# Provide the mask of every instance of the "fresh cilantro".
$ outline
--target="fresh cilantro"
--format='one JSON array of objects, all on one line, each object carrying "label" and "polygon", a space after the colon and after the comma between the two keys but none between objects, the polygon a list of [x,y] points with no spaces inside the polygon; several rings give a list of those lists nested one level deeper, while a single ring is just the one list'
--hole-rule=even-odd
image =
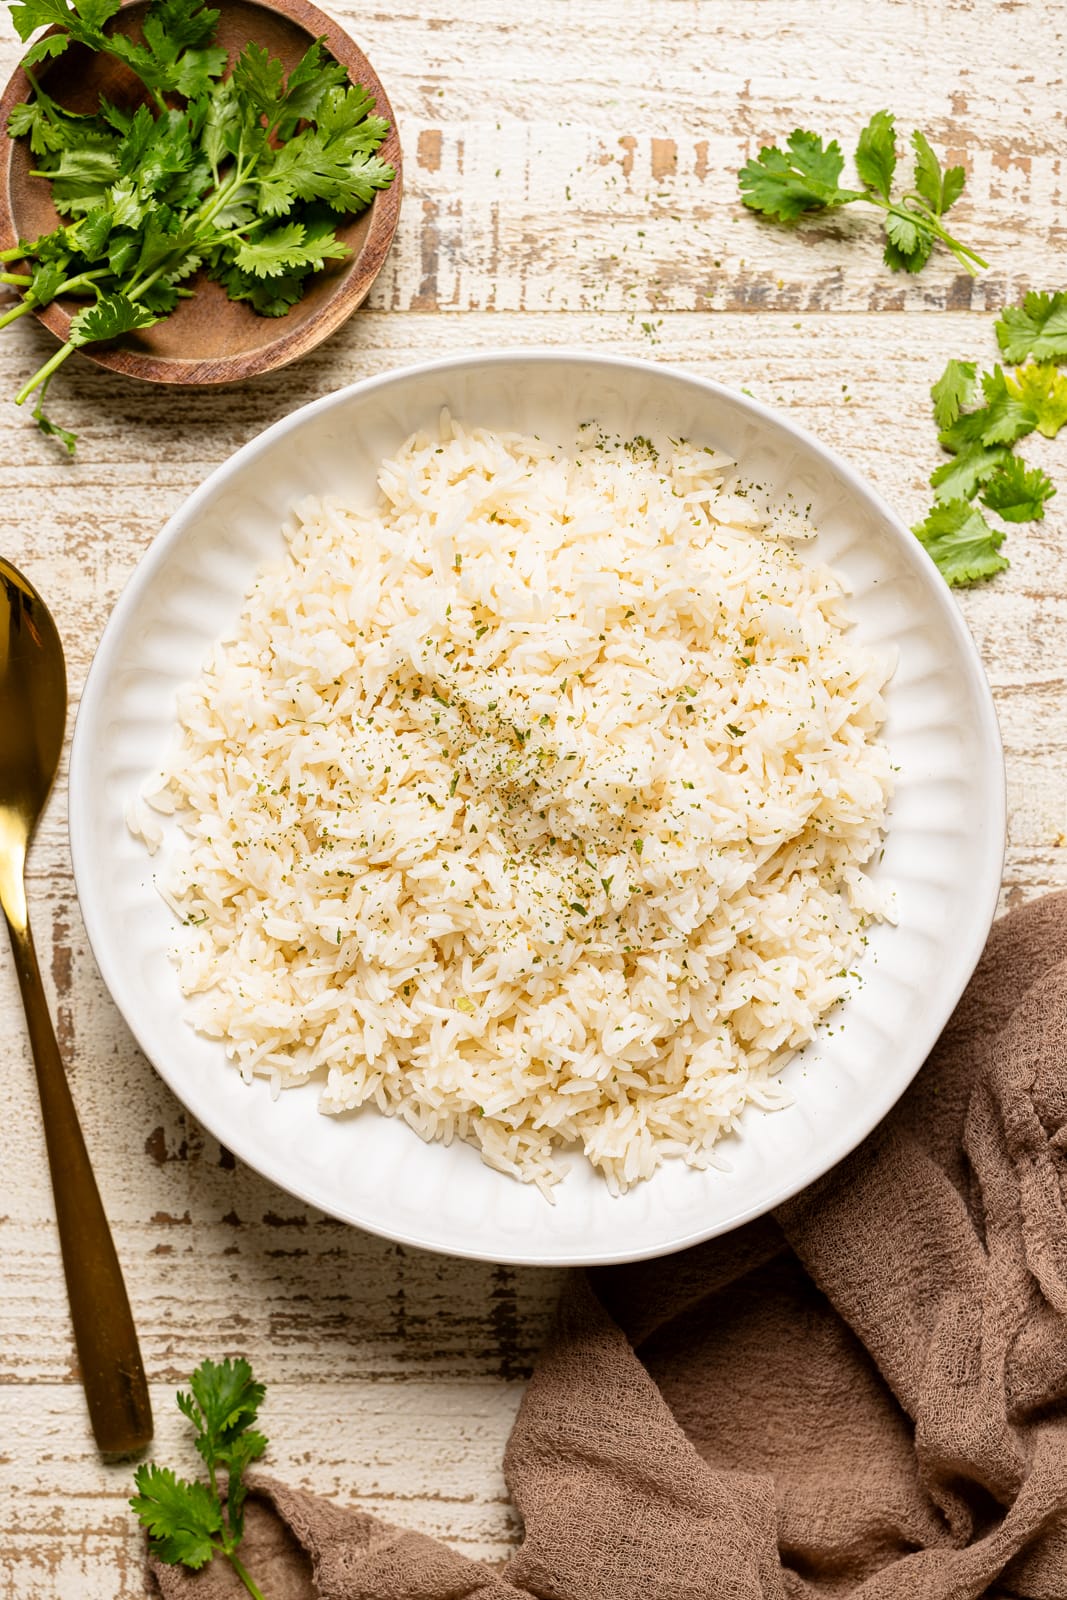
[{"label": "fresh cilantro", "polygon": [[938,218],[949,210],[961,194],[965,184],[965,171],[961,165],[942,170],[936,156],[922,132],[916,129],[912,135],[912,144],[916,154],[914,173],[915,189]]},{"label": "fresh cilantro", "polygon": [[1031,355],[1038,361],[1067,359],[1067,292],[1057,292],[1052,294],[1031,292],[1026,295],[1022,307],[1006,308],[994,326],[998,343],[1005,358],[1012,362],[1021,362]]},{"label": "fresh cilantro", "polygon": [[[266,1451],[267,1439],[253,1427],[266,1390],[254,1378],[248,1361],[227,1359],[220,1363],[205,1360],[190,1379],[190,1393],[177,1393],[177,1404],[196,1432],[195,1445],[207,1468],[209,1482],[179,1478],[172,1470],[151,1463],[140,1466],[135,1473],[136,1495],[128,1502],[148,1532],[152,1552],[163,1562],[199,1570],[220,1554],[228,1561],[254,1600],[265,1599],[236,1554],[244,1532],[245,1470]],[[226,1473],[225,1496],[220,1492],[219,1473]]]},{"label": "fresh cilantro", "polygon": [[959,498],[971,499],[978,488],[997,472],[1012,457],[1009,448],[1003,445],[988,447],[980,443],[968,444],[933,472],[930,479],[937,501],[944,503]]},{"label": "fresh cilantro", "polygon": [[1018,457],[1010,455],[989,478],[981,495],[982,502],[1007,522],[1018,522],[1043,519],[1045,503],[1056,494],[1055,486],[1041,468],[1030,468]]},{"label": "fresh cilantro", "polygon": [[[325,39],[321,38],[313,42],[301,60],[289,75],[276,120],[279,137],[286,142],[300,121],[312,121],[317,117],[324,98],[330,90],[343,89],[347,82],[347,74],[343,66],[331,59],[325,51]],[[366,104],[359,121],[365,122],[368,114],[373,108],[373,100],[363,91],[358,91],[366,96]]]},{"label": "fresh cilantro", "polygon": [[134,330],[152,325],[157,319],[153,313],[120,294],[102,296],[95,304],[77,313],[71,322],[69,341],[73,346],[82,346],[93,342],[112,339]]},{"label": "fresh cilantro", "polygon": [[835,208],[863,198],[862,192],[842,189],[837,184],[845,162],[836,140],[824,147],[822,139],[813,133],[796,128],[787,139],[787,153],[773,146],[762,148],[754,160],[749,160],[738,175],[745,206],[785,222],[793,222],[806,211]]},{"label": "fresh cilantro", "polygon": [[1004,537],[1003,532],[990,526],[978,510],[967,499],[956,499],[933,507],[924,522],[916,526],[913,531],[950,585],[962,585],[989,578],[1010,565],[998,552]]},{"label": "fresh cilantro", "polygon": [[233,84],[238,95],[253,112],[256,118],[266,118],[271,129],[282,98],[284,82],[284,68],[281,61],[271,57],[265,48],[253,42],[249,42],[235,65],[233,72]]},{"label": "fresh cilantro", "polygon": [[[996,323],[997,340],[1005,356],[1024,363],[1011,372],[998,365],[979,376],[976,362],[950,360],[930,391],[940,444],[951,455],[930,475],[936,502],[925,521],[914,529],[950,583],[961,584],[988,578],[1009,564],[999,553],[1005,530],[992,526],[972,502],[977,495],[985,509],[1009,524],[1043,520],[1046,505],[1057,489],[1042,467],[1029,466],[1011,447],[1035,430],[1052,440],[1067,423],[1067,375],[1054,364],[1056,355],[1067,362],[1067,294],[1050,294],[1028,294],[1022,306],[1006,308]],[[943,205],[949,204],[960,183],[945,175],[949,198],[938,197]]]},{"label": "fresh cilantro", "polygon": [[157,1467],[154,1463],[139,1468],[135,1476],[138,1495],[130,1500],[130,1505],[148,1531],[155,1554],[168,1564],[181,1564],[197,1570],[207,1564],[222,1547],[215,1541],[222,1529],[222,1510],[217,1496],[203,1482],[180,1479],[170,1469]]},{"label": "fresh cilantro", "polygon": [[812,211],[831,211],[856,202],[866,202],[884,212],[885,245],[883,258],[892,270],[920,271],[938,241],[945,246],[971,275],[988,263],[946,231],[940,220],[959,197],[965,183],[961,166],[943,170],[926,137],[917,130],[912,137],[915,159],[913,187],[894,201],[892,187],[897,165],[895,118],[883,109],[875,113],[860,134],[855,154],[855,167],[863,188],[858,190],[840,186],[844,158],[836,139],[827,144],[813,132],[796,128],[786,142],[786,150],[773,146],[765,147],[739,171],[738,180],[745,206],[788,224]]},{"label": "fresh cilantro", "polygon": [[299,223],[290,223],[262,234],[255,240],[240,245],[236,251],[235,264],[241,271],[265,278],[280,276],[288,269],[323,266],[328,259],[338,259],[347,254],[347,249],[330,231],[316,236]]},{"label": "fresh cilantro", "polygon": [[37,405],[33,413],[34,418],[41,432],[48,436],[55,437],[67,450],[70,455],[74,455],[76,448],[76,436],[70,431],[63,428],[49,419],[43,412],[43,394],[40,394]]},{"label": "fresh cilantro", "polygon": [[60,53],[70,41],[118,60],[141,79],[147,99],[129,110],[101,98],[95,112],[71,112],[54,101],[29,73],[34,98],[11,109],[7,131],[31,146],[34,175],[50,182],[52,200],[64,223],[50,234],[0,253],[0,267],[25,261],[6,281],[25,290],[22,301],[0,318],[0,327],[62,295],[88,302],[73,319],[69,339],[15,395],[19,405],[36,393],[35,417],[42,429],[73,449],[73,436],[46,419],[40,402],[54,374],[74,349],[150,326],[173,311],[193,274],[202,269],[232,297],[264,316],[283,316],[302,296],[312,275],[349,253],[336,231],[339,217],[364,210],[395,175],[378,153],[389,129],[366,89],[349,83],[345,68],[331,58],[322,39],[314,41],[290,73],[261,44],[247,43],[228,77],[226,50],[215,42],[220,12],[195,0],[150,0],[137,41],[113,26],[120,0],[8,0],[16,28],[25,42],[42,26],[61,30],[33,45],[24,59],[28,66]]},{"label": "fresh cilantro", "polygon": [[935,420],[940,431],[950,427],[957,419],[962,409],[972,404],[976,393],[976,362],[961,362],[953,359],[948,361],[941,377],[931,388]]},{"label": "fresh cilantro", "polygon": [[1067,376],[1061,373],[1050,363],[1028,363],[1005,379],[1007,390],[1035,414],[1037,430],[1048,438],[1054,438],[1067,419]]},{"label": "fresh cilantro", "polygon": [[908,208],[893,207],[886,213],[885,224],[886,242],[883,252],[883,259],[892,270],[903,270],[913,273],[921,271],[932,253],[934,236],[924,228]]},{"label": "fresh cilantro", "polygon": [[981,386],[987,404],[976,411],[961,412],[953,423],[939,433],[939,440],[946,449],[957,451],[967,445],[978,443],[988,447],[999,444],[1010,444],[1034,430],[1037,424],[1037,415],[1031,406],[1010,388],[1001,367],[997,364],[992,372],[982,375]]},{"label": "fresh cilantro", "polygon": [[885,110],[875,113],[860,135],[855,157],[856,168],[862,183],[869,189],[873,189],[885,199],[889,200],[897,159],[896,155],[894,117]]}]

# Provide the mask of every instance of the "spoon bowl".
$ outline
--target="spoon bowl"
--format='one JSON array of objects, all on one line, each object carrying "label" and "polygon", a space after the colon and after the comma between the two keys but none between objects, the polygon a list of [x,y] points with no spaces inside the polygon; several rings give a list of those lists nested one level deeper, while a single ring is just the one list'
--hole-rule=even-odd
[{"label": "spoon bowl", "polygon": [[125,1456],[141,1451],[152,1437],[152,1421],[147,1385],[123,1279],[47,1008],[30,927],[24,877],[26,855],[54,781],[62,751],[67,709],[66,669],[60,636],[46,605],[32,585],[15,567],[0,557],[0,902],[8,928],[34,1057],[76,1345],[94,1437],[105,1456]]},{"label": "spoon bowl", "polygon": [[0,578],[7,612],[0,630],[0,810],[5,834],[10,829],[21,830],[29,843],[53,783],[62,751],[67,709],[67,689],[64,656],[54,621],[38,595],[17,570],[0,557]]}]

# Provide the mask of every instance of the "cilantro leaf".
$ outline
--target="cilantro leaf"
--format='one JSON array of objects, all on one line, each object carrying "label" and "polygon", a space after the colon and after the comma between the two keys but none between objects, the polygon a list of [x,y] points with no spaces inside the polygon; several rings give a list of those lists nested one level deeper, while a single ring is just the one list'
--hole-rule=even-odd
[{"label": "cilantro leaf", "polygon": [[69,455],[73,456],[76,452],[77,439],[75,434],[55,423],[45,415],[42,409],[43,405],[44,395],[42,390],[32,415],[39,429],[44,435],[54,437],[65,447]]},{"label": "cilantro leaf", "polygon": [[949,584],[956,586],[988,579],[1010,564],[998,553],[1004,537],[1003,532],[990,526],[978,510],[964,498],[933,506],[925,520],[912,530],[934,561]]},{"label": "cilantro leaf", "polygon": [[888,205],[884,220],[886,240],[883,257],[892,270],[906,270],[914,273],[922,269],[933,248],[933,237],[924,218],[905,203]]},{"label": "cilantro leaf", "polygon": [[997,443],[1011,443],[1034,429],[1037,418],[1032,408],[1013,394],[1009,388],[1001,367],[997,364],[991,374],[982,374],[981,384],[986,403],[984,410],[987,420],[983,440],[987,445]]},{"label": "cilantro leaf", "polygon": [[115,153],[118,164],[118,175],[125,177],[135,172],[153,137],[156,125],[152,114],[147,105],[141,104],[128,121]]},{"label": "cilantro leaf", "polygon": [[177,0],[157,0],[144,21],[142,29],[145,43],[154,59],[155,70],[163,75],[175,92],[194,99],[209,88],[213,79],[219,78],[226,66],[227,52],[221,47],[202,48],[213,36],[219,12],[183,5]]},{"label": "cilantro leaf", "polygon": [[229,298],[234,301],[247,300],[258,314],[270,317],[283,316],[301,298],[308,272],[298,270],[265,279],[243,272],[233,264],[224,262],[215,266],[210,274],[224,287]]},{"label": "cilantro leaf", "polygon": [[965,170],[960,166],[952,167],[943,172],[939,162],[924,134],[919,129],[912,133],[912,143],[916,153],[914,176],[915,188],[938,218],[947,212],[959,197],[965,185]]},{"label": "cilantro leaf", "polygon": [[29,298],[38,306],[45,306],[58,295],[69,277],[69,257],[60,256],[40,263],[34,268],[27,293]]},{"label": "cilantro leaf", "polygon": [[28,137],[31,150],[35,155],[42,155],[61,149],[62,140],[56,133],[50,118],[46,115],[40,102],[15,104],[8,115],[7,132],[13,138]]},{"label": "cilantro leaf", "polygon": [[311,44],[300,61],[289,74],[278,112],[278,134],[283,140],[290,138],[298,122],[314,119],[327,93],[347,83],[347,70],[324,51],[325,39],[320,37]]},{"label": "cilantro leaf", "polygon": [[12,21],[22,41],[27,43],[36,29],[58,25],[65,28],[71,20],[71,12],[64,0],[21,0],[10,7]]},{"label": "cilantro leaf", "polygon": [[272,123],[277,113],[282,96],[284,69],[282,61],[271,57],[266,48],[253,42],[249,42],[234,65],[232,76],[233,84],[238,95],[250,106],[257,116],[265,117]]},{"label": "cilantro leaf", "polygon": [[1009,307],[1004,310],[995,325],[997,340],[1003,354],[1010,362],[1022,362],[1030,355],[1040,361],[1067,359],[1067,293],[1057,291],[1053,294],[1031,292],[1027,294],[1022,307]]},{"label": "cilantro leaf", "polygon": [[942,374],[930,391],[934,409],[934,417],[939,429],[946,429],[956,421],[962,409],[973,404],[977,384],[976,363],[950,359]]},{"label": "cilantro leaf", "polygon": [[845,162],[836,139],[824,146],[822,138],[811,132],[796,128],[787,139],[788,154],[774,146],[761,148],[755,160],[749,160],[738,175],[743,201],[747,207],[789,223],[807,211],[841,206],[862,197],[860,193],[839,188],[838,183]]},{"label": "cilantro leaf", "polygon": [[180,1563],[196,1571],[209,1562],[222,1545],[215,1540],[222,1530],[222,1512],[218,1497],[203,1483],[178,1478],[172,1470],[151,1464],[140,1465],[135,1472],[135,1483],[138,1493],[128,1502],[148,1531],[154,1553],[167,1563]]},{"label": "cilantro leaf", "polygon": [[[352,149],[366,150],[376,147],[388,130],[388,125],[383,119],[371,117],[375,102],[369,92],[360,85],[349,85],[342,88],[333,88],[327,91],[317,112],[316,121],[319,132],[332,141],[342,134],[348,135]],[[365,136],[368,128],[372,129],[371,136],[375,142],[373,146],[367,144]]]},{"label": "cilantro leaf", "polygon": [[358,210],[369,203],[376,189],[387,187],[395,175],[392,167],[375,156],[364,154],[353,147],[355,135],[341,132],[335,137],[325,137],[318,131],[309,129],[284,145],[266,167],[262,187],[261,209],[268,215],[285,214],[296,200],[320,200],[336,211]]},{"label": "cilantro leaf", "polygon": [[92,263],[100,258],[112,230],[112,220],[108,207],[101,207],[84,213],[73,229],[73,240],[79,253]]},{"label": "cilantro leaf", "polygon": [[90,209],[106,203],[108,187],[119,175],[116,157],[114,149],[105,145],[86,145],[76,149],[64,148],[57,164],[46,171],[34,174],[45,176],[51,179],[53,203],[61,214]]},{"label": "cilantro leaf", "polygon": [[[918,229],[914,240],[906,250],[891,234],[889,217],[886,223],[887,238],[882,257],[891,270],[917,273],[924,267],[933,249],[933,236],[927,231]],[[909,240],[906,229],[899,227],[897,236]]]},{"label": "cilantro leaf", "polygon": [[292,222],[284,225],[240,245],[235,255],[235,264],[243,271],[259,277],[281,276],[287,269],[305,267],[320,268],[327,260],[343,258],[351,252],[330,229],[308,230],[302,223]]},{"label": "cilantro leaf", "polygon": [[904,207],[895,207],[886,213],[885,226],[887,238],[900,254],[907,256],[914,254],[918,248],[921,235],[920,227],[914,215],[909,215]]},{"label": "cilantro leaf", "polygon": [[96,304],[81,311],[71,321],[68,342],[77,347],[89,343],[118,337],[124,334],[153,324],[158,318],[149,310],[130,301],[126,296],[118,293],[101,297]]},{"label": "cilantro leaf", "polygon": [[142,291],[140,303],[145,309],[152,312],[157,320],[168,315],[175,309],[180,294],[170,279],[161,279]]},{"label": "cilantro leaf", "polygon": [[254,1421],[265,1394],[265,1386],[255,1380],[249,1363],[245,1359],[225,1360],[220,1364],[206,1359],[192,1376],[190,1382],[191,1394],[178,1393],[178,1407],[202,1432],[197,1444],[206,1460]]},{"label": "cilantro leaf", "polygon": [[953,424],[939,433],[939,440],[946,449],[957,451],[967,444],[980,443],[987,446],[1012,443],[1035,429],[1038,417],[1032,407],[1012,392],[1001,368],[998,364],[992,372],[982,375],[981,384],[987,405],[976,411],[961,413]]},{"label": "cilantro leaf", "polygon": [[982,502],[1009,523],[1043,519],[1045,503],[1056,494],[1056,488],[1041,468],[1030,468],[1018,457],[1011,455],[990,478],[981,496]]},{"label": "cilantro leaf", "polygon": [[895,120],[892,114],[883,110],[875,113],[860,134],[855,157],[856,168],[862,182],[888,200],[896,165],[895,132]]},{"label": "cilantro leaf", "polygon": [[966,446],[932,473],[930,483],[935,489],[936,501],[943,503],[961,498],[971,499],[979,487],[995,474],[998,469],[1012,457],[1006,445],[985,446],[979,442]]},{"label": "cilantro leaf", "polygon": [[120,0],[74,0],[74,7],[81,21],[87,28],[98,31],[102,29],[108,20],[117,14],[120,8]]},{"label": "cilantro leaf", "polygon": [[67,49],[71,41],[68,35],[61,34],[47,34],[36,40],[22,58],[23,69],[36,67],[40,62],[56,58]]},{"label": "cilantro leaf", "polygon": [[1037,430],[1045,436],[1053,439],[1067,420],[1067,375],[1061,373],[1051,364],[1030,362],[1016,370],[1014,378],[1010,376],[1005,379],[1008,391],[1035,413]]},{"label": "cilantro leaf", "polygon": [[205,6],[198,0],[153,0],[152,16],[175,50],[199,49],[210,44],[214,37],[220,14],[218,10]]}]

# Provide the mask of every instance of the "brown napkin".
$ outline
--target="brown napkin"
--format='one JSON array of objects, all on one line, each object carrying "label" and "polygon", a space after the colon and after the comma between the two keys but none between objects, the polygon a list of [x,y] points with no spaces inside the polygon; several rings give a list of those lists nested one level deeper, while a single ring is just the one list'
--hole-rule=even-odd
[{"label": "brown napkin", "polygon": [[[505,1455],[508,1484],[525,1526],[525,1541],[501,1576],[427,1539],[263,1479],[242,1552],[269,1600],[757,1600],[849,1596],[853,1600],[1066,1600],[1067,1584],[1067,893],[1019,909],[997,924],[969,989],[911,1092],[860,1150],[774,1217],[674,1258],[572,1279],[555,1334],[532,1379]],[[197,1577],[152,1565],[166,1600],[208,1600],[245,1592],[219,1565]]]}]

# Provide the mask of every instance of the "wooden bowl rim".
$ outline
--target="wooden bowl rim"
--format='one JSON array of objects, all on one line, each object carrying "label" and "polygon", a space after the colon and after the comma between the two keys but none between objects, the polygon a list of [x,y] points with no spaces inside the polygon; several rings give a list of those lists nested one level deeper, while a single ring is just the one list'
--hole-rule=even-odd
[{"label": "wooden bowl rim", "polygon": [[[381,148],[382,158],[392,164],[396,175],[388,188],[377,192],[369,208],[370,227],[360,251],[336,289],[315,314],[289,331],[284,331],[285,319],[278,319],[279,337],[253,350],[210,358],[159,357],[129,350],[119,341],[108,347],[85,346],[78,352],[100,367],[143,381],[162,384],[224,384],[273,371],[304,355],[330,336],[362,303],[383,266],[398,223],[402,190],[402,153],[393,108],[372,64],[348,33],[309,0],[245,0],[249,4],[294,22],[312,38],[325,37],[327,47],[351,77],[373,95],[377,112],[387,118],[391,128]],[[7,154],[0,177],[0,248],[13,248],[19,238],[11,197],[11,171],[17,140],[7,138]],[[5,130],[12,107],[34,92],[20,63],[14,71],[0,99],[0,130]],[[72,316],[55,301],[32,314],[62,341],[66,341]],[[145,4],[147,0],[122,0],[120,12]]]}]

